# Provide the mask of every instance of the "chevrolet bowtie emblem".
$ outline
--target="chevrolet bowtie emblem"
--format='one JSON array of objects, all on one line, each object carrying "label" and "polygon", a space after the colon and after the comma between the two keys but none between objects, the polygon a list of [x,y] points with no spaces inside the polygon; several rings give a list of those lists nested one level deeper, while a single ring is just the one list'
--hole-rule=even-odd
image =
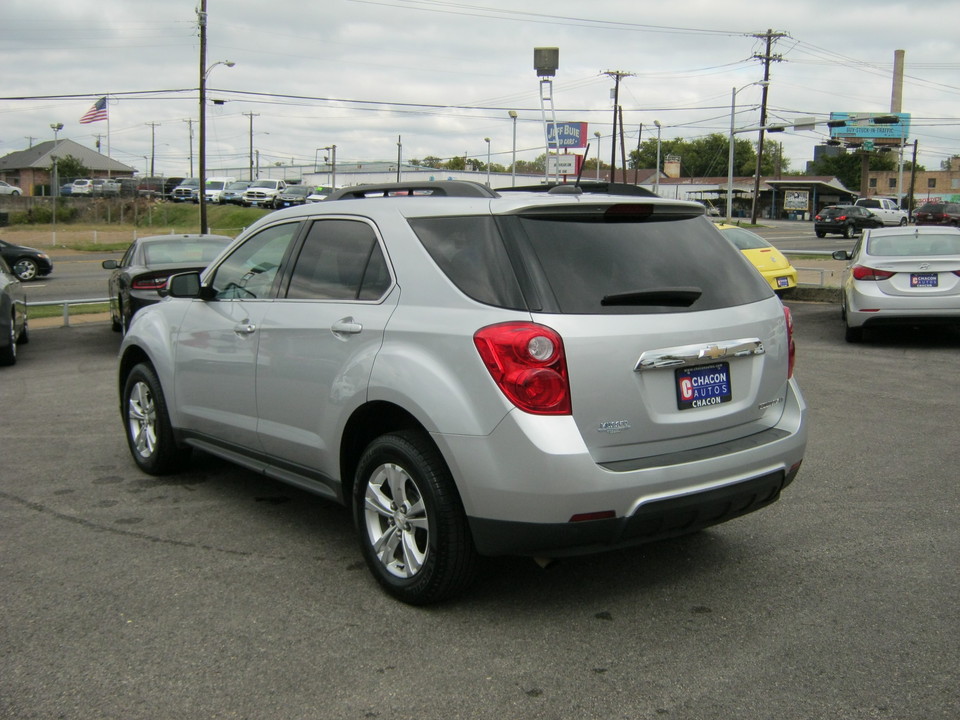
[{"label": "chevrolet bowtie emblem", "polygon": [[716,345],[713,345],[701,351],[700,356],[712,359],[716,359],[724,357],[727,355],[727,350]]}]

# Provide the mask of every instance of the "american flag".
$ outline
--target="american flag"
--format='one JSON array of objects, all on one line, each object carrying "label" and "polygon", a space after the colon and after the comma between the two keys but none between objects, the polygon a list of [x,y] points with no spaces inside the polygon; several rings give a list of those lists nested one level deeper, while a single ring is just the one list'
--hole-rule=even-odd
[{"label": "american flag", "polygon": [[107,100],[105,96],[96,101],[92,107],[80,118],[79,123],[85,124],[108,119]]}]

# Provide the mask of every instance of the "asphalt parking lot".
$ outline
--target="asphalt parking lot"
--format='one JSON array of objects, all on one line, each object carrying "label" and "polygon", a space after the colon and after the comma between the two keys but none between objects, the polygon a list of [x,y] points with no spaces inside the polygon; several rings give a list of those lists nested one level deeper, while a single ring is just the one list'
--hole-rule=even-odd
[{"label": "asphalt parking lot", "polygon": [[4,450],[0,479],[0,714],[4,718],[327,718],[498,718],[715,718],[948,719],[960,717],[960,631],[956,620],[960,549],[956,372],[960,332],[890,330],[859,346],[846,345],[836,305],[792,302],[797,330],[797,375],[810,408],[810,446],[799,478],[771,508],[692,536],[621,552],[561,562],[544,571],[523,558],[490,560],[474,590],[460,601],[427,610],[407,607],[382,595],[363,565],[345,509],[201,455],[187,473],[158,479],[140,473],[127,454],[117,408],[113,366],[120,337],[104,322],[34,330],[15,367],[0,369],[0,431]]}]

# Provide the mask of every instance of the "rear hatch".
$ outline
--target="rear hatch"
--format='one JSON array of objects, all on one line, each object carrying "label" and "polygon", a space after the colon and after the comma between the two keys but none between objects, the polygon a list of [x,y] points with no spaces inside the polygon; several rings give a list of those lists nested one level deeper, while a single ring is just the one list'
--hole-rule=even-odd
[{"label": "rear hatch", "polygon": [[526,212],[507,223],[518,247],[530,252],[531,292],[542,306],[533,318],[557,331],[563,339],[570,381],[573,415],[585,442],[597,462],[610,462],[706,447],[756,433],[777,424],[782,411],[788,372],[788,341],[783,306],[745,258],[699,212],[685,205],[628,203],[559,214],[551,210]]},{"label": "rear hatch", "polygon": [[702,205],[586,196],[579,200],[523,205],[509,202],[495,215],[411,219],[411,225],[439,266],[462,291],[481,303],[529,313],[531,320],[556,330],[564,347],[573,417],[587,446],[598,464],[700,449],[754,434],[776,425],[781,416],[788,378],[789,340],[783,306],[751,263],[703,216]]}]

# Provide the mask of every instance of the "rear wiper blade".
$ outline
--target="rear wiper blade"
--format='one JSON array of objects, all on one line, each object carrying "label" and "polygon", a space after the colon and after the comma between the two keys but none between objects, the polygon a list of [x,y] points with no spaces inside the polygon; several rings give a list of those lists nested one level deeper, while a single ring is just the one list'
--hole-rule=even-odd
[{"label": "rear wiper blade", "polygon": [[650,306],[689,307],[701,297],[703,290],[697,287],[672,287],[668,288],[658,288],[613,294],[603,297],[601,301],[602,306],[646,305]]}]

